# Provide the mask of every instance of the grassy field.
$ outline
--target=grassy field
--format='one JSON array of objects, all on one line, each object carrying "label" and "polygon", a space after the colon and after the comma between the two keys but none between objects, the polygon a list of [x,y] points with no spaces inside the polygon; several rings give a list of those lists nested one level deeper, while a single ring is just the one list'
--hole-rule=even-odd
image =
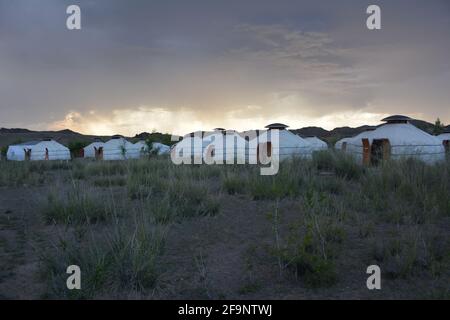
[{"label": "grassy field", "polygon": [[[450,299],[450,162],[429,167],[416,161],[388,162],[379,167],[363,168],[344,155],[328,152],[315,154],[313,161],[295,159],[283,163],[277,176],[260,176],[257,166],[175,166],[166,158],[154,158],[136,161],[116,162],[95,162],[89,161],[16,163],[0,161],[0,298],[55,298],[72,299],[135,298],[158,299],[264,299],[357,298],[381,299],[412,298]],[[382,272],[382,290],[369,291],[366,286],[366,268],[373,264],[379,265]],[[66,267],[75,264],[81,266],[82,290],[66,290]]]}]

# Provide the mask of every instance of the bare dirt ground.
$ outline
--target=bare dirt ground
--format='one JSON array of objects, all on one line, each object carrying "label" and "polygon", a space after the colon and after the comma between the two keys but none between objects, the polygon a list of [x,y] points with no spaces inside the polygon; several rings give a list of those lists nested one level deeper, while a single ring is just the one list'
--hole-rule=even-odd
[{"label": "bare dirt ground", "polygon": [[46,226],[43,226],[38,215],[36,215],[36,194],[42,192],[42,188],[6,188],[2,187],[0,193],[0,297],[4,299],[23,299],[38,298],[43,289],[42,283],[39,283],[37,276],[39,261],[35,246],[39,239],[35,236]]}]

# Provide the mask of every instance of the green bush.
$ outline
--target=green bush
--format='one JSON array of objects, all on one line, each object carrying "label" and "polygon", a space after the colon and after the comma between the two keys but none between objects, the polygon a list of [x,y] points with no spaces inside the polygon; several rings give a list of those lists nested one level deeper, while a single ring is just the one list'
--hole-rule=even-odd
[{"label": "green bush", "polygon": [[[281,232],[281,219],[277,203],[274,214],[269,214],[275,237],[275,244],[269,248],[271,254],[277,258],[281,274],[284,269],[292,270],[296,278],[303,280],[306,286],[311,287],[329,287],[336,283],[337,279],[337,274],[333,260],[337,255],[337,249],[332,242],[341,243],[345,237],[343,230],[330,223],[324,223],[324,217],[315,215],[317,211],[311,212],[297,222],[290,224],[287,236],[283,236]],[[314,197],[310,197],[309,204],[305,205],[311,210],[315,210],[319,202],[313,200]]]}]

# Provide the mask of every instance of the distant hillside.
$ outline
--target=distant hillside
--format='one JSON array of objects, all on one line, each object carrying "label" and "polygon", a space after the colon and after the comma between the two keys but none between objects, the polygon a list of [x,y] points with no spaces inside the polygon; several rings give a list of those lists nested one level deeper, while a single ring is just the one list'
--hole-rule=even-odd
[{"label": "distant hillside", "polygon": [[36,140],[41,140],[45,138],[51,138],[67,146],[71,143],[76,142],[89,143],[93,141],[98,138],[105,140],[106,141],[111,137],[103,136],[98,136],[84,135],[67,129],[59,131],[33,131],[26,129],[20,129],[16,128],[12,129],[0,128],[0,148],[12,144]]},{"label": "distant hillside", "polygon": [[[104,136],[84,135],[67,129],[59,131],[33,131],[21,128],[0,128],[0,148],[3,148],[11,144],[43,139],[46,138],[51,138],[67,146],[70,144],[87,144],[92,142],[97,139],[107,141],[112,136]],[[307,127],[291,130],[294,133],[304,137],[309,136],[316,136],[329,142],[333,143],[341,138],[354,136],[364,131],[375,128],[375,126],[364,125],[356,128],[346,127],[339,127],[329,131],[320,127]],[[161,142],[165,144],[170,145],[174,143],[171,139],[171,135],[155,132],[150,133],[146,132],[142,132],[132,137],[125,137],[133,142],[140,140],[151,140]],[[420,120],[414,120],[410,122],[417,127],[432,134],[434,125],[428,122]],[[450,124],[443,129],[450,133]]]},{"label": "distant hillside", "polygon": [[346,127],[339,127],[329,131],[319,127],[309,127],[293,130],[291,130],[293,133],[298,134],[303,137],[314,136],[324,139],[329,138],[339,138],[353,136],[358,134],[361,132],[371,129],[376,128],[375,126],[370,126],[364,125],[366,126],[361,126],[356,128]]},{"label": "distant hillside", "polygon": [[13,128],[9,129],[5,128],[0,128],[0,134],[3,133],[29,133],[34,132],[27,129]]},{"label": "distant hillside", "polygon": [[[373,126],[366,125],[354,128],[348,127],[339,127],[329,131],[319,127],[308,127],[292,130],[292,132],[299,135],[303,137],[314,136],[320,138],[329,142],[333,144],[338,140],[345,137],[351,137],[357,135],[362,132],[369,130],[374,129],[380,126]],[[433,135],[434,124],[425,121],[419,120],[412,120],[411,124]],[[447,132],[450,128],[450,125],[444,128]]]},{"label": "distant hillside", "polygon": [[294,132],[294,133],[304,137],[312,136],[321,137],[325,137],[329,136],[330,132],[320,127],[304,127],[304,128],[293,130],[290,131]]}]

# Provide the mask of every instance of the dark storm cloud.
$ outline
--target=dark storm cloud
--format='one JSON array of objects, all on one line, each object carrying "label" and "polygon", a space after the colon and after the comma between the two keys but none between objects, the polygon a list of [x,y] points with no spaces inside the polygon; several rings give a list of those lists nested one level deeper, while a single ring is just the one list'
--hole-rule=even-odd
[{"label": "dark storm cloud", "polygon": [[[115,110],[137,110],[141,107],[161,108],[167,111],[191,112],[200,123],[216,123],[231,113],[240,117],[269,119],[289,115],[311,119],[327,114],[354,111],[377,114],[400,113],[421,115],[429,121],[439,116],[446,122],[450,122],[450,65],[448,57],[450,50],[450,7],[446,1],[269,1],[262,0],[230,1],[120,1],[0,0],[0,126],[27,126],[45,128],[64,118],[70,112],[79,113],[70,121],[88,122],[90,110],[108,119]],[[382,31],[368,31],[365,27],[365,10],[372,2],[382,7]],[[65,9],[70,4],[79,4],[82,10],[82,31],[68,31],[65,27]],[[108,125],[127,127],[127,123],[112,119]]]}]

